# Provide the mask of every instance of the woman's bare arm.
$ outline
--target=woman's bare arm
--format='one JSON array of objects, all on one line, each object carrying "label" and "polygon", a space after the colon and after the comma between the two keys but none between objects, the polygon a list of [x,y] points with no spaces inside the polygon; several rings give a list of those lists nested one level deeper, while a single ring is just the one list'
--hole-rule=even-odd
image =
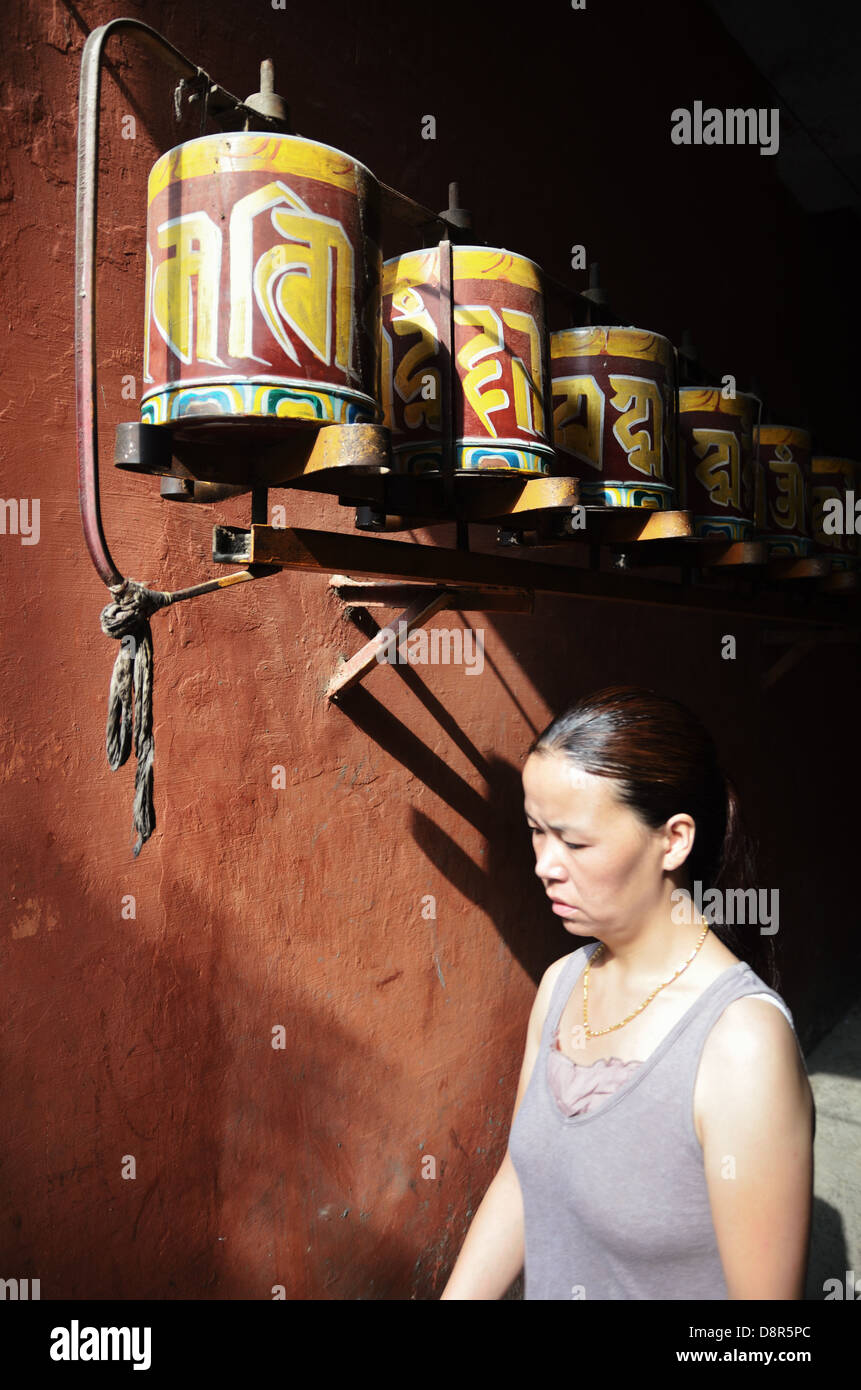
[{"label": "woman's bare arm", "polygon": [[715,1232],[729,1296],[731,1300],[803,1299],[812,1203],[813,1173],[813,1096],[790,1023],[770,1003],[742,997],[726,1009],[709,1036],[700,1069],[705,1069],[705,1102],[701,1119],[704,1163]]},{"label": "woman's bare arm", "polygon": [[[524,1255],[524,1218],[521,1188],[508,1149],[475,1214],[457,1260],[441,1296],[441,1300],[490,1300],[502,1298],[523,1267]],[[512,1117],[512,1124],[528,1086],[539,1050],[542,1031],[553,988],[559,971],[567,956],[548,967],[539,985],[529,1019],[525,1049]]]},{"label": "woman's bare arm", "polygon": [[507,1150],[505,1158],[487,1190],[475,1214],[453,1270],[441,1295],[441,1300],[490,1300],[502,1298],[522,1268],[524,1255],[524,1231],[522,1197],[518,1179]]}]

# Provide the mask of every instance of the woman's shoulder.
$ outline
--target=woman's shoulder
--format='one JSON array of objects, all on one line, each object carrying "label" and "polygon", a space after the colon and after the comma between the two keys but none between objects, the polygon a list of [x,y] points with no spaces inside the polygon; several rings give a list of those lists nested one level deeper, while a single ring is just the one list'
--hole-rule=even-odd
[{"label": "woman's shoulder", "polygon": [[792,1024],[782,1012],[764,999],[748,994],[732,1000],[720,1015],[708,1035],[698,1069],[694,1108],[697,1136],[702,1146],[704,1133],[721,1153],[732,1152],[737,1137],[767,1131],[773,1135],[781,1132],[796,1133],[796,1126],[811,1123],[816,1110],[803,1054]]},{"label": "woman's shoulder", "polygon": [[[739,1130],[752,1134],[763,1126],[774,1128],[784,1123],[790,1126],[813,1113],[813,1098],[802,1049],[789,1016],[774,1003],[782,998],[749,968],[738,973],[745,992],[729,999],[708,1032],[698,1066],[694,1106],[696,1133],[702,1146],[704,1133],[711,1135],[723,1153]],[[769,991],[766,998],[756,997],[759,992]]]},{"label": "woman's shoulder", "polygon": [[588,953],[583,945],[568,953],[567,953],[550,964],[545,971],[539,985],[539,990],[546,990],[551,992],[566,967],[577,957],[585,965],[586,957]]},{"label": "woman's shoulder", "polygon": [[773,1048],[776,1039],[784,1038],[795,1047],[795,1035],[788,1009],[781,995],[764,981],[748,963],[733,952],[715,937],[712,941],[708,975],[704,984],[714,983],[718,978],[726,978],[731,987],[730,998],[719,1014],[708,1034],[709,1052],[722,1054],[728,1064],[737,1053],[742,1061],[745,1054]]},{"label": "woman's shoulder", "polygon": [[[767,998],[761,996],[770,988],[756,977],[754,983],[760,984],[761,992],[746,992],[731,1000],[721,1012],[707,1036],[711,1053],[720,1053],[726,1062],[734,1061],[741,1065],[753,1063],[766,1052],[772,1052],[779,1041],[786,1041],[793,1049],[797,1046],[795,1033],[784,1002],[776,991],[769,991]],[[784,1008],[774,1007],[777,1000],[784,1004]]]},{"label": "woman's shoulder", "polygon": [[564,970],[584,948],[580,947],[554,961],[545,970],[538,985],[531,1011],[529,1025],[529,1033],[536,1046],[540,1038],[555,991]]},{"label": "woman's shoulder", "polygon": [[[535,1013],[540,1015],[542,1024],[545,1017],[557,985],[567,968],[576,969],[577,964],[585,965],[588,953],[582,945],[551,963],[545,970],[539,983],[535,998],[534,1007]],[[576,965],[574,959],[578,957]]]},{"label": "woman's shoulder", "polygon": [[[744,992],[731,999],[721,1011],[708,1033],[702,1057],[701,1070],[704,1076],[713,1075],[717,1087],[724,1089],[734,1077],[751,1091],[753,1077],[766,1086],[782,1078],[806,1076],[806,1068],[800,1044],[786,1002],[749,968],[739,973]],[[784,1007],[774,1007],[778,1001]]]}]

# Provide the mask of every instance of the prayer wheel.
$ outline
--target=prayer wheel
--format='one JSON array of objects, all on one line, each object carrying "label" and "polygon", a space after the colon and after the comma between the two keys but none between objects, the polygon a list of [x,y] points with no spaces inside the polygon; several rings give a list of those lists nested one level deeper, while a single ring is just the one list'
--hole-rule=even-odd
[{"label": "prayer wheel", "polygon": [[744,540],[753,536],[755,503],[754,436],[759,417],[760,402],[757,397],[742,392],[727,398],[719,387],[689,387],[679,391],[679,482],[682,508],[692,511],[692,529],[694,535],[723,537],[730,540]]},{"label": "prayer wheel", "polygon": [[233,133],[204,136],[169,150],[156,162],[149,176],[142,422],[156,425],[181,421],[190,431],[204,425],[252,421],[311,434],[327,423],[376,423],[380,418],[378,396],[381,253],[379,247],[379,185],[364,166],[342,151],[288,134]]},{"label": "prayer wheel", "polygon": [[859,495],[856,484],[861,474],[861,465],[856,461],[840,457],[816,456],[811,459],[811,490],[812,496],[811,519],[814,539],[831,557],[833,570],[855,569],[859,563],[859,548],[855,517],[855,502]]},{"label": "prayer wheel", "polygon": [[[549,475],[554,456],[546,400],[548,371],[543,288],[540,269],[533,261],[504,249],[459,245],[451,246],[450,287],[447,249],[437,246],[392,258],[383,265],[381,385],[385,424],[391,429],[394,468],[402,473],[440,474],[444,467],[444,439],[451,434],[453,444],[452,471],[459,473],[496,472],[534,476]],[[451,419],[446,418],[447,371],[450,375]]]},{"label": "prayer wheel", "polygon": [[767,542],[769,555],[807,556],[812,552],[811,525],[811,436],[806,430],[796,427],[769,424],[761,426],[759,434],[758,459],[761,467],[764,493],[764,521],[760,527],[762,538]]},{"label": "prayer wheel", "polygon": [[550,335],[554,443],[567,471],[580,480],[580,497],[585,504],[670,510],[677,505],[675,464],[676,458],[677,377],[675,349],[665,337],[634,327],[591,326],[558,331]]},{"label": "prayer wheel", "polygon": [[767,514],[766,501],[765,469],[756,452],[752,461],[754,481],[754,531],[762,534],[765,530]]}]

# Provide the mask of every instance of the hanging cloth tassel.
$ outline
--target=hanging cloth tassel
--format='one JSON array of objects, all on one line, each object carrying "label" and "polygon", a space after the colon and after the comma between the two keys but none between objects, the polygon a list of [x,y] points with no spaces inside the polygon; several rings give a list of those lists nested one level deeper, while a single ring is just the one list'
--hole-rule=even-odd
[{"label": "hanging cloth tassel", "polygon": [[[116,598],[101,611],[100,622],[103,632],[121,642],[111,677],[106,735],[106,752],[109,765],[114,772],[127,761],[132,747],[132,729],[137,760],[133,817],[133,828],[139,835],[133,851],[135,858],[155,829],[156,821],[153,799],[153,775],[154,741],[152,727],[153,651],[149,618],[155,612],[171,603],[173,597],[169,592],[153,591],[131,578],[109,589]],[[128,636],[133,639],[130,645],[121,640]]]}]

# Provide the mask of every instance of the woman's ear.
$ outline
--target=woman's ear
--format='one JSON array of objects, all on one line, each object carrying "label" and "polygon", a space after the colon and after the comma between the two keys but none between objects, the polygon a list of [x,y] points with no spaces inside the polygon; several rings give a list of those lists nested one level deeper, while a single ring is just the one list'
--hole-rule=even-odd
[{"label": "woman's ear", "polygon": [[681,867],[690,853],[695,839],[695,823],[690,815],[682,812],[668,819],[662,833],[665,840],[665,851],[663,869],[673,870]]}]

